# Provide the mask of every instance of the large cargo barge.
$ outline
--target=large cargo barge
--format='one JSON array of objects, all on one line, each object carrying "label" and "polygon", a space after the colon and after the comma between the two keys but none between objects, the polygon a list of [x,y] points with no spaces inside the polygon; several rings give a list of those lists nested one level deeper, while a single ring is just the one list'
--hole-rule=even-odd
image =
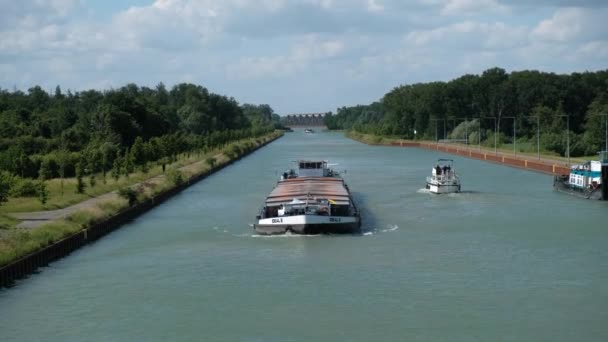
[{"label": "large cargo barge", "polygon": [[284,173],[272,191],[267,197],[264,205],[257,216],[254,228],[257,233],[263,235],[269,235],[284,234],[289,232],[297,234],[334,234],[355,233],[359,231],[361,223],[360,215],[353,201],[350,191],[343,178],[336,172],[328,167],[328,161],[313,161],[301,160],[297,162],[297,170],[292,169]]},{"label": "large cargo barge", "polygon": [[608,200],[608,151],[604,151],[600,153],[600,159],[596,161],[589,161],[583,164],[572,166],[568,175],[555,176],[554,181],[554,190],[588,199],[603,200]]}]

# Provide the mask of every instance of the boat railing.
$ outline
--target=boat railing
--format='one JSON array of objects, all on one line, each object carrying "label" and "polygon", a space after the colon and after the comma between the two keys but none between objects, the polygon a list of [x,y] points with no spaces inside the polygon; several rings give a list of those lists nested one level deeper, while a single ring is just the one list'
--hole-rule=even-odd
[{"label": "boat railing", "polygon": [[458,178],[455,172],[456,171],[446,171],[446,172],[439,175],[435,174],[429,177],[427,177],[427,181],[429,182],[434,181],[443,182],[447,182],[455,180],[459,179]]}]

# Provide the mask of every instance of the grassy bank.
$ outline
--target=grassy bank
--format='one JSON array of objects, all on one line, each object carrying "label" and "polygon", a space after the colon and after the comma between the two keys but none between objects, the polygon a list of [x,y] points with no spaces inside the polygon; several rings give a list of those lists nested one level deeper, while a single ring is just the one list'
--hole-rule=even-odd
[{"label": "grassy bank", "polygon": [[[434,141],[418,140],[407,140],[394,136],[382,136],[369,134],[365,134],[354,131],[346,131],[345,136],[351,139],[370,145],[391,145],[391,143],[397,143],[401,141],[407,141],[425,143],[435,143]],[[538,155],[535,144],[527,142],[516,145],[516,155],[525,157],[531,160],[536,159]],[[567,164],[569,158],[560,156],[554,152],[541,149],[540,154],[540,159],[554,161],[561,164]],[[503,144],[497,147],[497,152],[503,154],[509,154],[513,155],[513,144]],[[582,163],[588,160],[596,160],[598,155],[581,157],[570,158],[570,163]],[[493,142],[485,143],[482,140],[481,151],[488,153],[494,153]],[[450,145],[456,145],[478,150],[478,144],[472,144],[468,145],[455,143]]]},{"label": "grassy bank", "polygon": [[[139,171],[132,172],[127,177],[122,175],[117,179],[112,178],[108,172],[104,181],[102,174],[95,174],[96,183],[92,187],[90,183],[90,176],[84,177],[86,186],[83,193],[76,193],[77,182],[76,178],[54,179],[46,181],[46,184],[49,196],[47,201],[44,205],[39,201],[37,197],[11,197],[8,201],[0,206],[0,214],[50,210],[59,209],[78,203],[88,199],[132,185],[163,174],[162,165],[154,163],[149,165],[149,169],[145,172]],[[179,156],[175,162],[166,165],[166,169],[177,168],[187,165],[214,155],[221,152],[221,149],[214,149],[205,153],[189,154],[183,154]]]},{"label": "grassy bank", "polygon": [[[18,222],[5,214],[0,216],[0,224],[5,225],[5,229],[0,229],[0,266],[8,264],[15,260],[51,244],[112,216],[129,207],[128,199],[116,195],[115,198],[101,201],[92,206],[73,213],[64,219],[53,221],[34,229],[18,229],[13,227]],[[106,184],[104,189],[109,190],[98,194],[118,189],[131,188],[133,197],[131,205],[152,198],[189,180],[208,171],[214,167],[223,165],[249,152],[258,146],[283,134],[282,132],[274,132],[263,137],[243,140],[230,144],[222,149],[203,154],[182,159],[167,168],[166,174],[161,176],[163,169],[152,178],[156,174],[152,171],[146,173],[147,177],[139,176],[130,177],[121,183]],[[20,206],[20,208],[36,208],[34,204]],[[92,193],[82,199],[94,197]],[[71,197],[74,201],[78,197]],[[132,185],[139,182],[138,186]],[[13,204],[13,209],[17,205]]]},{"label": "grassy bank", "polygon": [[397,141],[400,139],[397,137],[383,136],[367,134],[360,133],[352,130],[348,130],[350,131],[345,131],[345,136],[349,138],[366,144],[375,145],[385,145],[383,144],[389,145],[392,141]]}]

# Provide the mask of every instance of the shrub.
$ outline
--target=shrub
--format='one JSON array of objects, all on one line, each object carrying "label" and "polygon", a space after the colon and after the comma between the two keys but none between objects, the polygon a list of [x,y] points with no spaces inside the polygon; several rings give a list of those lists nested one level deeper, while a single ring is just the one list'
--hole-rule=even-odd
[{"label": "shrub", "polygon": [[11,185],[12,177],[8,172],[4,171],[0,171],[0,204],[7,201],[8,199],[9,193],[11,189]]},{"label": "shrub", "polygon": [[231,144],[226,148],[225,152],[228,157],[232,159],[233,158],[235,158],[241,154],[241,147],[236,144]]},{"label": "shrub", "polygon": [[564,137],[565,135],[554,133],[543,133],[540,138],[542,146],[546,149],[550,151],[556,152],[562,156],[564,156],[566,151],[566,146]]},{"label": "shrub", "polygon": [[209,165],[210,168],[213,168],[215,165],[217,161],[214,157],[210,157],[205,160],[205,161],[207,165]]},{"label": "shrub", "polygon": [[99,208],[95,207],[91,207],[77,211],[71,214],[66,220],[76,223],[82,227],[87,227],[92,225],[102,220],[105,216],[104,212]]},{"label": "shrub", "polygon": [[167,172],[167,178],[172,184],[177,186],[181,185],[184,181],[183,175],[181,171],[177,169],[173,168]]},{"label": "shrub", "polygon": [[123,198],[117,198],[119,199],[115,199],[105,200],[100,202],[96,205],[103,211],[104,214],[109,216],[121,211],[122,210],[128,206],[128,201]]},{"label": "shrub", "polygon": [[478,144],[479,142],[479,132],[477,131],[473,131],[475,132],[470,133],[468,139],[469,144]]},{"label": "shrub", "polygon": [[125,187],[127,188],[123,188],[119,189],[118,193],[119,195],[127,200],[129,204],[129,206],[132,206],[137,203],[137,192],[133,189],[129,187]]},{"label": "shrub", "polygon": [[[470,140],[472,134],[478,131],[479,127],[478,120],[470,120],[465,122],[461,122],[458,126],[456,126],[448,136],[449,139],[468,139],[472,145],[473,141]],[[478,137],[475,134],[474,138]],[[474,143],[478,142],[475,139]]]},{"label": "shrub", "polygon": [[36,183],[31,179],[22,179],[15,177],[15,180],[13,181],[13,185],[10,190],[10,197],[36,197],[38,194],[38,187]]}]

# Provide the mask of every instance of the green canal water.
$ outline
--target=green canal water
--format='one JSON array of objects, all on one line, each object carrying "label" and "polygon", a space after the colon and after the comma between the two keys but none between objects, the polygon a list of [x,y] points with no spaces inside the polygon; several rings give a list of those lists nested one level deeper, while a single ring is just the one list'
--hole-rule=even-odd
[{"label": "green canal water", "polygon": [[[180,340],[207,341],[533,341],[608,341],[608,203],[582,200],[552,192],[552,177],[454,156],[455,167],[463,182],[464,193],[440,196],[425,193],[424,182],[437,158],[451,156],[415,148],[370,147],[345,138],[339,133],[305,134],[298,130],[195,185],[150,212],[99,241],[77,251],[9,289],[0,290],[0,341],[123,341]],[[361,210],[365,233],[357,236],[255,237],[251,227],[255,214],[283,170],[296,158],[323,158],[339,164]]]}]

